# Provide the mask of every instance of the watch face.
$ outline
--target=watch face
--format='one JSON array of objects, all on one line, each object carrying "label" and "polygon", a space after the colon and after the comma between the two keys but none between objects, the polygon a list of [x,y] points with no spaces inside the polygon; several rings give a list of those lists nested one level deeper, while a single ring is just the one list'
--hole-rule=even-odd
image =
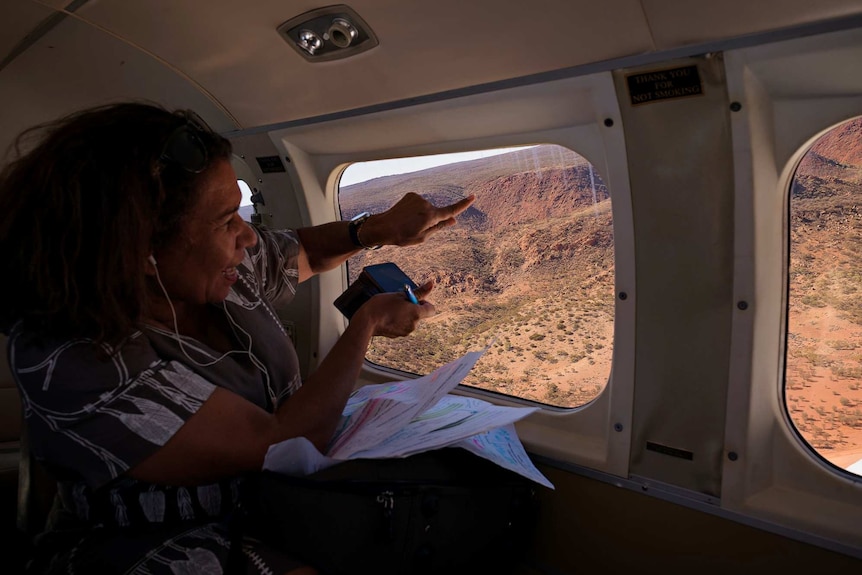
[{"label": "watch face", "polygon": [[362,212],[353,217],[350,221],[353,222],[358,222],[356,223],[363,221],[369,217],[370,216],[369,212]]}]

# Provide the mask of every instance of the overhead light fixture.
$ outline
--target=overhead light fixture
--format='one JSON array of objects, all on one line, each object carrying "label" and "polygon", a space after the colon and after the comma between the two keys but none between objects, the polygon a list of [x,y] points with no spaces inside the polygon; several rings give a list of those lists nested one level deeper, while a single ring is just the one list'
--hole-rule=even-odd
[{"label": "overhead light fixture", "polygon": [[298,32],[298,38],[297,45],[308,53],[308,54],[313,56],[319,50],[323,47],[323,41],[313,30],[303,29]]},{"label": "overhead light fixture", "polygon": [[305,59],[312,62],[329,61],[346,57],[366,51],[378,45],[377,37],[364,20],[349,7],[345,5],[336,5],[310,11],[286,21],[277,28],[278,33]]},{"label": "overhead light fixture", "polygon": [[333,19],[331,24],[327,31],[330,41],[339,48],[348,48],[359,36],[357,28],[348,20],[344,18],[339,17]]}]

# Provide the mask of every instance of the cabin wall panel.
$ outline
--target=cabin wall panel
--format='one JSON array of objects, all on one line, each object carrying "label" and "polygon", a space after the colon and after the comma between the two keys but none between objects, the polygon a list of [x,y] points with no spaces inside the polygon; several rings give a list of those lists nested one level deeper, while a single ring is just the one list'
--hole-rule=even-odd
[{"label": "cabin wall panel", "polygon": [[19,47],[32,30],[44,20],[52,15],[53,11],[45,7],[33,3],[28,0],[5,0],[0,6],[0,62],[12,57],[12,51]]},{"label": "cabin wall panel", "polygon": [[[733,254],[733,181],[728,104],[721,57],[716,56],[668,62],[665,66],[619,70],[614,72],[625,134],[630,177],[635,240],[635,269],[637,289],[634,421],[630,473],[716,496],[720,493],[721,469],[732,302]],[[704,89],[701,95],[632,104],[627,85],[627,75],[696,65]],[[647,449],[648,442],[690,453],[690,460]]]},{"label": "cabin wall panel", "polygon": [[555,484],[555,491],[540,489],[538,524],[529,545],[529,560],[520,572],[524,575],[535,571],[551,574],[600,573],[606,574],[687,575],[694,573],[724,573],[738,575],[762,575],[766,573],[808,573],[822,575],[845,575],[859,571],[861,562],[857,558],[798,541],[723,517],[657,498],[646,492],[635,491],[541,464],[539,469]]},{"label": "cabin wall panel", "polygon": [[725,0],[718,2],[709,2],[685,0],[641,0],[658,49],[668,49],[689,44],[754,33],[761,30],[798,26],[811,21],[849,16],[862,12],[862,4],[857,0],[779,0],[775,1]]},{"label": "cabin wall panel", "polygon": [[4,151],[18,133],[36,124],[54,119],[86,107],[120,101],[139,100],[155,102],[170,108],[192,108],[216,130],[223,131],[236,127],[217,105],[189,81],[156,60],[109,35],[73,18],[68,17],[0,71],[0,109],[13,112],[0,114],[0,150]]},{"label": "cabin wall panel", "polygon": [[[297,182],[292,164],[284,160],[285,156],[274,144],[267,134],[250,135],[231,139],[235,152],[253,179],[247,182],[251,188],[257,187],[262,193],[266,204],[257,206],[258,212],[263,214],[263,224],[273,229],[294,229],[308,225],[307,208]],[[316,296],[316,279],[298,285],[294,299],[290,304],[276,311],[282,321],[293,323],[295,345],[300,364],[300,373],[304,380],[310,372],[314,359],[318,318],[313,302]],[[264,173],[255,158],[280,155],[285,171]]]}]

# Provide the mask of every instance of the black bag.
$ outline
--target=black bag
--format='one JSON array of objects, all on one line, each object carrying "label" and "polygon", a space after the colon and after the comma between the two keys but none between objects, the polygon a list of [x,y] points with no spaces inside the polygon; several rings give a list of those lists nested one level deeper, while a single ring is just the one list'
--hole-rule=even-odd
[{"label": "black bag", "polygon": [[529,544],[537,506],[533,482],[461,449],[450,448],[422,453],[404,459],[351,460],[303,478],[288,477],[265,471],[245,491],[248,533],[312,565],[327,575],[465,573],[504,573],[513,569]]}]

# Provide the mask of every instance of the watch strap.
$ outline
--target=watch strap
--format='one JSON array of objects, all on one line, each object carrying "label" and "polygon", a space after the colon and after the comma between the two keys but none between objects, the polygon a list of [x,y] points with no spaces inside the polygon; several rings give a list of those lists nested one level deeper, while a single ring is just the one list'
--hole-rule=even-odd
[{"label": "watch strap", "polygon": [[363,248],[365,247],[360,241],[358,233],[358,229],[364,221],[364,220],[354,220],[349,222],[348,230],[352,244],[357,247]]},{"label": "watch strap", "polygon": [[364,223],[371,215],[366,212],[352,219],[349,224],[348,229],[351,241],[354,246],[369,250],[374,250],[379,249],[381,245],[368,246],[363,243],[359,237],[360,229]]}]

